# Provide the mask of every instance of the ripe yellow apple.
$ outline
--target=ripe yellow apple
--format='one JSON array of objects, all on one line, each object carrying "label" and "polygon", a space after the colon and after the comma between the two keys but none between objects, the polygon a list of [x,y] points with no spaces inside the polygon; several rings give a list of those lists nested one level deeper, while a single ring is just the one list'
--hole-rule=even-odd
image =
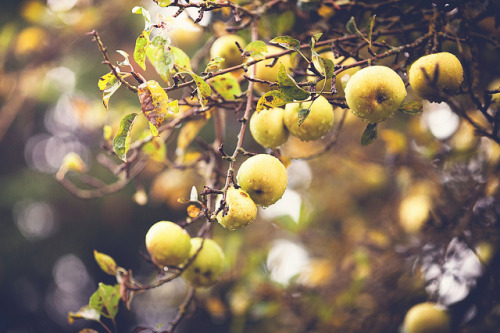
[{"label": "ripe yellow apple", "polygon": [[[191,246],[190,257],[199,252],[194,260],[186,269],[183,273],[182,276],[188,283],[195,287],[207,287],[216,283],[224,269],[224,265],[225,257],[223,252],[219,245],[212,239],[203,239],[199,237],[191,238]],[[201,250],[197,251],[204,241]]]},{"label": "ripe yellow apple", "polygon": [[408,333],[446,333],[450,332],[450,319],[448,314],[445,309],[435,303],[425,302],[426,303],[421,303],[414,306],[408,311],[405,317],[403,325],[403,332]]},{"label": "ripe yellow apple", "polygon": [[[320,138],[328,132],[333,124],[334,118],[334,114],[332,106],[325,97],[320,96],[313,102],[309,101],[296,103],[290,103],[286,105],[284,115],[284,122],[290,133],[304,141],[316,140]],[[302,109],[307,109],[311,107],[310,113],[303,123],[299,127],[299,111]]]},{"label": "ripe yellow apple", "polygon": [[242,189],[249,194],[252,199],[257,205],[268,206],[274,203],[281,198],[287,186],[287,175],[285,167],[276,157],[266,154],[259,154],[249,158],[241,164],[237,174],[237,180]]},{"label": "ripe yellow apple", "polygon": [[409,83],[417,95],[432,102],[441,102],[443,99],[443,94],[450,95],[457,92],[463,80],[463,68],[458,58],[453,54],[446,52],[442,52],[424,56],[420,58],[412,64],[408,72],[409,78]]},{"label": "ripe yellow apple", "polygon": [[[342,97],[345,95],[344,86],[342,82],[342,78],[347,75],[351,78],[361,67],[357,66],[345,70],[338,74],[336,78],[335,86],[337,91],[337,95]],[[346,58],[342,56],[335,59],[333,52],[329,51],[330,52],[321,53],[320,56],[329,59],[333,61],[336,66],[340,64],[344,66],[352,64],[357,61],[353,58]],[[316,88],[317,93],[322,90],[325,92],[330,92],[331,84],[331,79],[325,80],[323,79],[317,83]],[[315,59],[313,62],[316,68],[321,72],[318,62]],[[310,76],[310,80],[317,78],[314,76]]]},{"label": "ripe yellow apple", "polygon": [[243,49],[246,45],[245,40],[241,37],[237,35],[233,34],[227,34],[221,36],[215,40],[211,47],[210,51],[210,55],[211,59],[217,57],[221,57],[225,59],[225,60],[221,65],[222,68],[227,68],[235,66],[241,64],[243,61],[240,50],[238,48],[235,43],[236,41]]},{"label": "ripe yellow apple", "polygon": [[227,213],[224,215],[224,211],[220,211],[217,216],[217,220],[223,227],[231,230],[235,230],[246,226],[255,220],[257,213],[257,207],[253,201],[247,193],[241,189],[237,189],[231,186],[227,191],[226,200]]},{"label": "ripe yellow apple", "polygon": [[164,266],[177,266],[185,262],[189,257],[191,246],[189,234],[181,227],[174,223],[169,221],[161,221],[154,224],[149,230],[146,235],[146,247],[153,260],[157,265]]},{"label": "ripe yellow apple", "polygon": [[345,90],[345,96],[347,104],[353,113],[360,118],[371,123],[377,123],[385,120],[391,116],[399,108],[407,94],[404,83],[398,74],[390,68],[385,66],[372,66],[361,69],[353,75],[347,83]]},{"label": "ripe yellow apple", "polygon": [[250,120],[249,125],[250,131],[255,141],[264,147],[269,148],[277,147],[286,142],[289,136],[289,133],[284,123],[284,109],[280,108],[273,108],[271,109],[265,109],[259,112],[254,112]]},{"label": "ripe yellow apple", "polygon": [[[264,60],[259,62],[254,65],[256,68],[256,78],[273,82],[277,81],[280,64],[283,64],[288,71],[293,67],[292,60],[289,54],[287,54],[279,58],[275,63],[274,62],[274,58]],[[253,84],[256,91],[263,94],[271,89],[269,85],[262,83],[257,83]],[[285,51],[277,46],[267,45],[268,50],[264,55],[276,54]],[[275,66],[269,67],[269,66],[274,63]],[[251,71],[252,66],[250,66]]]}]

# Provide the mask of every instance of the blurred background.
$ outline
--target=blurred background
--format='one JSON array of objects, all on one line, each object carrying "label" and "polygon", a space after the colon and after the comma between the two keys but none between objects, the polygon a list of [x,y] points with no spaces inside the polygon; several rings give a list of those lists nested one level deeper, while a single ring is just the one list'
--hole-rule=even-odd
[{"label": "blurred background", "polygon": [[[474,136],[474,129],[452,112],[445,104],[424,104],[424,114],[416,116],[397,115],[380,129],[378,141],[366,148],[358,143],[365,124],[348,113],[339,140],[332,150],[314,159],[300,159],[323,149],[323,142],[306,143],[290,138],[281,151],[290,161],[288,190],[277,204],[259,211],[258,219],[244,230],[230,232],[217,225],[213,234],[226,253],[228,269],[217,286],[197,292],[197,300],[180,326],[180,332],[232,332],[397,332],[408,309],[414,304],[430,299],[452,308],[454,328],[461,326],[464,332],[494,332],[500,326],[498,248],[500,207],[498,201],[500,150],[495,142]],[[144,26],[143,18],[130,12],[135,5],[143,5],[156,18],[160,10],[153,1],[99,0],[31,0],[3,2],[0,23],[0,332],[76,332],[85,327],[103,331],[99,324],[82,320],[68,324],[68,312],[77,310],[86,304],[99,283],[114,284],[116,280],[102,272],[94,261],[93,249],[111,255],[119,265],[133,271],[136,279],[147,282],[155,277],[155,272],[145,259],[144,236],[151,225],[160,220],[180,221],[186,217],[185,206],[176,202],[179,197],[187,198],[193,185],[200,190],[204,182],[194,170],[175,170],[153,162],[130,184],[117,193],[87,200],[77,199],[54,178],[66,153],[77,152],[88,167],[88,173],[108,183],[116,179],[100,162],[103,125],[110,124],[115,128],[124,114],[141,111],[136,95],[122,87],[113,97],[106,112],[96,81],[109,71],[89,32],[97,29],[114,62],[123,58],[114,50],[123,50],[132,56],[135,43]],[[132,332],[136,326],[155,328],[172,321],[188,287],[180,278],[155,290],[136,296],[129,311],[121,304],[117,319],[119,332]],[[214,24],[223,14],[204,15],[204,30],[181,15],[171,33],[172,42],[192,56],[221,28]],[[262,32],[276,35],[291,28],[300,31],[289,12],[276,13],[261,25]],[[484,74],[484,88],[496,79],[498,50],[486,43],[480,72]],[[233,149],[240,116],[228,111],[227,152]],[[244,146],[248,151],[264,152],[248,134]],[[214,135],[210,121],[200,136],[209,143]],[[167,148],[167,154],[175,154],[175,142]],[[342,118],[342,109],[335,110],[337,119]],[[274,19],[288,24],[270,24]],[[162,8],[162,16],[173,14]],[[483,253],[483,263],[475,254]]]}]

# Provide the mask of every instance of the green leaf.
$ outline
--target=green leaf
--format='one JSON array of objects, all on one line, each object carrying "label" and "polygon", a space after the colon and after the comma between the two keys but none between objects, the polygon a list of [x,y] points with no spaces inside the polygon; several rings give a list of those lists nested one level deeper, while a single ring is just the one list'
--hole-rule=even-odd
[{"label": "green leaf", "polygon": [[174,61],[176,66],[178,67],[179,71],[192,71],[189,57],[183,50],[173,46],[170,46],[170,51],[174,56]]},{"label": "green leaf", "polygon": [[166,7],[170,5],[171,4],[171,0],[152,0],[155,2],[161,7]]},{"label": "green leaf", "polygon": [[346,25],[346,31],[352,34],[355,34],[366,41],[366,42],[370,43],[370,41],[365,37],[364,36],[358,28],[355,22],[355,20],[353,16],[352,16]]},{"label": "green leaf", "polygon": [[142,151],[148,155],[151,160],[162,163],[166,161],[166,154],[167,150],[165,142],[160,138],[155,137],[144,145],[142,147]]},{"label": "green leaf", "polygon": [[286,95],[292,99],[297,100],[304,100],[310,97],[310,93],[307,92],[300,88],[295,81],[287,72],[284,65],[280,63],[280,67],[278,73],[278,85],[281,91]]},{"label": "green leaf", "polygon": [[205,107],[207,103],[206,98],[210,96],[212,92],[211,89],[210,85],[204,81],[201,77],[192,72],[189,72],[195,82],[197,86],[197,90],[198,98],[202,107]]},{"label": "green leaf", "polygon": [[256,109],[256,112],[259,112],[264,109],[269,108],[273,108],[282,106],[293,101],[293,100],[286,95],[282,91],[276,90],[272,90],[267,92],[259,98]]},{"label": "green leaf", "polygon": [[[173,109],[169,107],[168,95],[158,82],[151,80],[141,84],[138,88],[138,94],[141,105],[141,110],[150,123],[157,129],[167,120],[171,119],[176,115]],[[157,136],[157,131],[153,131]]]},{"label": "green leaf", "polygon": [[132,127],[135,120],[137,116],[137,113],[132,113],[123,117],[120,124],[120,128],[114,138],[113,143],[113,148],[115,152],[121,160],[125,161],[128,150],[130,148]]},{"label": "green leaf", "polygon": [[150,122],[149,121],[149,126],[151,134],[151,135],[155,137],[159,135],[159,133],[158,129],[155,125]]},{"label": "green leaf", "polygon": [[247,54],[251,57],[256,60],[259,60],[265,58],[264,53],[268,52],[268,50],[267,46],[263,41],[257,40],[258,41],[253,41],[248,44],[247,45],[244,50],[246,55]]},{"label": "green leaf", "polygon": [[68,322],[70,325],[74,323],[75,319],[82,319],[95,321],[99,321],[100,319],[100,315],[99,311],[87,305],[81,308],[76,312],[69,312],[68,315]]},{"label": "green leaf", "polygon": [[150,13],[145,9],[141,6],[136,6],[132,8],[132,13],[140,15],[142,14],[145,22],[145,26],[144,30],[151,30],[151,29],[153,25],[151,19]]},{"label": "green leaf", "polygon": [[94,257],[100,268],[107,274],[115,276],[117,273],[117,265],[114,259],[111,257],[103,253],[101,253],[96,250],[94,250]]},{"label": "green leaf", "polygon": [[170,44],[170,39],[159,36],[157,36],[151,41],[151,45],[147,48],[146,53],[147,57],[163,80],[168,81],[170,73],[174,67],[175,61],[174,56],[170,50],[169,46]]},{"label": "green leaf", "polygon": [[150,33],[150,31],[144,30],[141,35],[137,38],[134,51],[134,59],[139,66],[144,70],[146,69],[145,63],[146,55],[146,51],[148,47],[151,43],[149,39]]},{"label": "green leaf", "polygon": [[314,35],[313,35],[311,39],[309,44],[312,51],[312,52],[316,53],[314,49],[315,49],[315,46],[316,42],[320,39],[323,34],[324,33],[318,33]]},{"label": "green leaf", "polygon": [[415,101],[409,101],[411,102],[404,103],[399,107],[399,111],[405,114],[412,115],[416,115],[421,113],[423,109],[423,106],[421,102]]},{"label": "green leaf", "polygon": [[[310,113],[311,109],[311,105],[308,109],[300,109],[298,113],[298,126],[301,126],[302,124],[307,118]],[[312,106],[312,103],[311,104]]]},{"label": "green leaf", "polygon": [[292,29],[295,22],[295,15],[293,11],[287,11],[281,14],[280,14],[276,21],[276,24],[275,35],[278,35],[286,32]]},{"label": "green leaf", "polygon": [[116,52],[123,56],[125,58],[124,61],[120,62],[119,61],[116,63],[120,66],[130,66],[129,55],[125,51],[121,50],[117,50]]},{"label": "green leaf", "polygon": [[220,68],[220,64],[224,62],[226,60],[223,58],[218,56],[210,60],[206,67],[205,72],[214,71]]},{"label": "green leaf", "polygon": [[269,41],[271,42],[270,43],[278,44],[287,49],[291,50],[295,50],[300,52],[300,42],[297,40],[289,36],[278,36]]},{"label": "green leaf", "polygon": [[118,311],[118,304],[120,300],[120,293],[119,291],[120,285],[117,284],[113,286],[107,285],[100,282],[98,288],[90,298],[89,303],[89,307],[96,310],[99,314],[105,317],[110,318],[114,318]]},{"label": "green leaf", "polygon": [[364,146],[368,145],[375,141],[377,137],[377,126],[378,124],[374,123],[376,124],[368,124],[365,129],[361,137],[361,144]]},{"label": "green leaf", "polygon": [[227,74],[220,75],[213,78],[210,82],[214,88],[224,99],[229,100],[234,100],[235,96],[239,96],[242,92],[239,84],[237,79],[229,73],[225,73]]},{"label": "green leaf", "polygon": [[109,99],[121,85],[121,83],[112,72],[106,74],[101,77],[100,78],[98,82],[98,86],[101,91],[103,91],[103,103],[107,111],[108,109]]}]

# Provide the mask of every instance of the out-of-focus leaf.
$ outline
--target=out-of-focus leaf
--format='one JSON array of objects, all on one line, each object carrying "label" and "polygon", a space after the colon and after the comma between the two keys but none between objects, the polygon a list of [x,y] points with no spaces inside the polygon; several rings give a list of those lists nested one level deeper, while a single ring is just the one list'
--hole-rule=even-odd
[{"label": "out-of-focus leaf", "polygon": [[234,100],[236,95],[237,96],[241,95],[241,89],[238,80],[234,76],[229,73],[225,73],[227,74],[220,75],[213,78],[210,82],[214,88],[224,99],[229,100]]},{"label": "out-of-focus leaf", "polygon": [[171,0],[152,0],[155,2],[161,7],[166,7],[170,5],[171,4]]},{"label": "out-of-focus leaf", "polygon": [[100,319],[100,312],[95,309],[87,305],[88,306],[83,306],[81,309],[76,312],[69,312],[68,315],[68,322],[70,325],[74,323],[75,319],[82,319],[95,321],[99,321]]},{"label": "out-of-focus leaf", "polygon": [[310,93],[307,92],[300,88],[295,81],[287,72],[284,65],[280,63],[280,67],[278,73],[278,85],[281,91],[291,99],[298,100],[304,100],[310,97]]},{"label": "out-of-focus leaf", "polygon": [[162,78],[163,80],[168,81],[170,73],[174,66],[175,62],[174,56],[169,47],[170,43],[170,39],[159,36],[157,36],[151,41],[151,45],[146,49],[146,55],[149,60],[152,64],[157,72]]},{"label": "out-of-focus leaf", "polygon": [[134,51],[134,59],[139,66],[144,70],[146,69],[145,61],[146,57],[146,51],[148,47],[151,43],[149,39],[150,33],[150,31],[146,30],[144,30],[141,35],[137,38]]},{"label": "out-of-focus leaf", "polygon": [[220,68],[220,64],[224,62],[226,60],[223,58],[218,56],[210,60],[206,67],[205,72],[214,71]]},{"label": "out-of-focus leaf", "polygon": [[248,44],[247,45],[244,50],[249,56],[256,60],[259,60],[264,58],[264,53],[268,52],[268,50],[267,46],[263,41],[257,40],[258,41],[253,41]]},{"label": "out-of-focus leaf", "polygon": [[110,318],[114,318],[118,311],[118,307],[120,299],[119,284],[112,286],[101,283],[100,282],[98,288],[90,298],[89,303],[89,307],[96,310],[99,314],[105,317]]},{"label": "out-of-focus leaf", "polygon": [[192,120],[184,124],[180,129],[177,141],[177,147],[176,154],[181,155],[196,137],[204,126],[207,123],[208,119],[199,119],[195,120]]},{"label": "out-of-focus leaf", "polygon": [[399,111],[406,114],[411,115],[416,115],[421,113],[423,109],[423,106],[421,102],[415,101],[409,101],[411,102],[404,103],[400,106]]},{"label": "out-of-focus leaf", "polygon": [[110,98],[116,91],[121,85],[121,83],[112,72],[106,74],[101,77],[100,78],[98,82],[98,86],[101,91],[103,91],[103,103],[106,109],[107,110],[108,110],[109,100]]},{"label": "out-of-focus leaf", "polygon": [[368,124],[365,129],[362,135],[361,140],[361,144],[364,146],[368,145],[375,141],[377,137],[377,124]]},{"label": "out-of-focus leaf", "polygon": [[276,28],[275,33],[278,35],[285,33],[290,30],[291,30],[294,24],[295,20],[295,15],[293,11],[286,11],[278,16],[276,23]]},{"label": "out-of-focus leaf", "polygon": [[107,274],[115,276],[117,273],[117,265],[114,259],[110,256],[103,253],[101,253],[96,250],[94,250],[94,257],[100,268]]},{"label": "out-of-focus leaf", "polygon": [[157,162],[164,162],[166,158],[166,152],[167,150],[165,142],[160,138],[154,138],[145,144],[142,148],[142,151],[148,155],[149,155],[150,159]]},{"label": "out-of-focus leaf", "polygon": [[132,9],[132,13],[141,15],[142,13],[145,22],[145,26],[144,30],[150,30],[152,26],[152,23],[150,13],[145,9],[141,6],[136,6]]},{"label": "out-of-focus leaf", "polygon": [[189,57],[183,50],[173,46],[170,46],[170,50],[171,52],[174,56],[174,60],[175,64],[181,72],[182,71],[192,71]]},{"label": "out-of-focus leaf", "polygon": [[170,106],[167,94],[157,81],[151,80],[138,86],[138,94],[141,105],[142,112],[152,125],[158,129],[166,120],[173,118],[175,114]]},{"label": "out-of-focus leaf", "polygon": [[271,90],[260,97],[257,104],[256,111],[257,112],[259,112],[264,109],[269,108],[273,108],[282,106],[288,103],[294,101],[291,99],[281,91],[277,90]]},{"label": "out-of-focus leaf", "polygon": [[93,329],[87,328],[85,328],[81,330],[77,333],[99,333],[99,332]]},{"label": "out-of-focus leaf", "polygon": [[113,143],[113,148],[118,157],[125,162],[127,153],[130,147],[131,141],[131,135],[133,124],[137,116],[137,113],[132,113],[123,117],[120,124],[120,128],[114,138]]}]

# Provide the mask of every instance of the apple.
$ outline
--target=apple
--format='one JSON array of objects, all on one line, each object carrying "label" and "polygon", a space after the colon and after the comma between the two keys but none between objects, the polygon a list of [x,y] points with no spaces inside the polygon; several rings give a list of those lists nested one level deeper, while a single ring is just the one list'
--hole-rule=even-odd
[{"label": "apple", "polygon": [[269,148],[274,148],[279,146],[286,142],[289,136],[289,133],[284,123],[284,109],[280,108],[263,109],[259,112],[254,112],[250,120],[249,125],[250,131],[255,141],[264,147]]},{"label": "apple", "polygon": [[370,123],[377,123],[385,120],[391,116],[401,105],[407,93],[404,82],[397,73],[388,67],[384,66],[370,66],[360,70],[351,77],[345,88],[345,97],[348,106],[355,115],[364,120]]},{"label": "apple", "polygon": [[237,35],[233,34],[226,34],[218,37],[212,45],[210,51],[210,55],[211,59],[217,57],[221,57],[225,59],[225,60],[221,65],[222,68],[227,68],[235,66],[241,64],[243,61],[240,50],[238,48],[235,43],[236,41],[243,49],[246,45],[245,40],[241,37]]},{"label": "apple", "polygon": [[[218,280],[224,269],[225,256],[219,245],[213,239],[203,239],[199,237],[191,238],[191,247],[190,256],[192,257],[197,253],[196,257],[192,263],[188,266],[182,274],[182,277],[190,284],[194,287],[207,287],[215,284]],[[202,246],[201,250],[198,249]]]},{"label": "apple", "polygon": [[241,189],[237,189],[233,187],[227,189],[226,200],[226,205],[227,213],[223,210],[218,213],[217,218],[218,222],[225,228],[232,230],[235,230],[246,226],[255,220],[257,213],[257,207],[253,201],[247,193]]},{"label": "apple", "polygon": [[463,80],[463,68],[458,58],[453,54],[446,52],[442,52],[424,56],[415,61],[411,66],[408,72],[409,78],[409,83],[417,95],[432,102],[443,102],[443,95],[451,95],[457,92]]},{"label": "apple", "polygon": [[[355,67],[349,68],[341,72],[336,76],[336,80],[335,85],[337,91],[337,95],[342,97],[345,95],[344,86],[342,79],[347,80],[358,71],[361,67],[357,66]],[[342,56],[335,58],[333,52],[329,51],[321,54],[319,56],[329,59],[333,61],[335,65],[339,65],[343,66],[352,64],[358,61],[351,57],[346,59]],[[331,86],[331,79],[325,80],[323,79],[317,83],[316,87],[316,91],[319,92],[323,90],[325,92],[330,92]],[[316,69],[321,72],[320,66],[316,60],[313,61]],[[316,78],[316,76],[310,76],[308,80],[312,80]]]},{"label": "apple", "polygon": [[251,157],[241,164],[237,174],[237,181],[241,188],[250,195],[255,204],[266,207],[274,203],[281,198],[287,186],[287,174],[284,166],[278,158],[267,154],[259,154]]},{"label": "apple", "polygon": [[450,319],[449,315],[445,309],[437,304],[429,302],[425,302],[413,306],[406,314],[403,325],[403,333],[450,333]]},{"label": "apple", "polygon": [[[316,100],[294,103],[289,103],[285,106],[284,119],[285,125],[291,134],[305,141],[317,140],[327,133],[333,125],[334,117],[333,107],[324,96],[319,96]],[[311,107],[310,113],[299,127],[299,111],[302,109],[307,109]]]},{"label": "apple", "polygon": [[191,246],[189,234],[180,226],[170,221],[161,221],[154,224],[149,230],[146,235],[146,247],[154,262],[160,266],[177,266],[185,262],[189,257]]},{"label": "apple", "polygon": [[[256,73],[255,77],[259,79],[273,82],[277,81],[280,64],[283,64],[287,70],[291,70],[293,66],[291,56],[287,54],[283,56],[281,56],[274,64],[275,59],[273,58],[267,59],[259,62],[254,65],[256,69]],[[257,82],[253,84],[256,91],[262,94],[272,89],[268,84],[260,83]],[[285,51],[277,46],[267,45],[268,51],[264,53],[264,56],[279,53]],[[269,66],[274,63],[272,67]],[[250,57],[249,60],[253,60]],[[250,66],[251,71],[252,66]]]}]

